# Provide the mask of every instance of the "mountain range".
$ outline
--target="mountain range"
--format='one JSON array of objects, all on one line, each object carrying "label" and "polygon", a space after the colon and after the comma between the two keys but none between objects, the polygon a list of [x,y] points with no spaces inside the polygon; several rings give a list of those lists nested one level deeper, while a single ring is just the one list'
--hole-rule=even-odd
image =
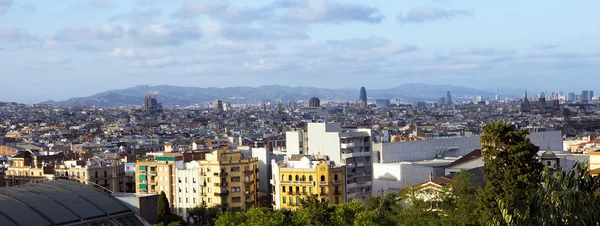
[{"label": "mountain range", "polygon": [[[295,87],[274,85],[255,87],[233,87],[221,88],[211,87],[207,88],[160,85],[150,87],[149,91],[157,93],[158,99],[166,106],[188,106],[217,99],[222,99],[226,102],[234,102],[239,103],[243,102],[274,101],[307,100],[312,97],[318,97],[323,100],[338,100],[357,101],[359,94],[359,89],[333,89],[309,87]],[[479,95],[490,98],[495,97],[495,91],[479,90],[460,86],[442,85],[430,85],[418,83],[414,84],[405,84],[387,89],[367,89],[369,100],[380,99],[400,99],[404,101],[421,101],[430,100],[435,101],[446,95],[446,91],[450,91],[455,100],[472,98]],[[107,91],[90,96],[73,98],[63,101],[45,101],[40,104],[50,104],[80,106],[93,106],[102,107],[143,105],[144,97],[148,87],[141,85],[124,89]],[[521,96],[513,90],[508,93],[503,94],[503,98]]]}]

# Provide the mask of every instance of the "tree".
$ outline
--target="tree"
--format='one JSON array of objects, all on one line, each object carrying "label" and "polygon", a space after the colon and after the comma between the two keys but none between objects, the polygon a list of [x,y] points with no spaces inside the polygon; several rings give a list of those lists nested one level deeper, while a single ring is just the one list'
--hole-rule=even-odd
[{"label": "tree", "polygon": [[171,215],[170,206],[169,202],[164,191],[163,190],[160,194],[158,202],[157,213],[159,221],[159,222],[163,222],[168,219],[169,215]]},{"label": "tree", "polygon": [[328,203],[319,201],[317,195],[312,195],[302,200],[301,204],[301,208],[298,209],[294,215],[293,222],[298,225],[329,225],[331,222],[331,216],[333,212],[334,208],[328,205]]},{"label": "tree", "polygon": [[335,209],[332,215],[332,225],[339,226],[344,226],[353,224],[357,214],[362,212],[366,209],[364,205],[354,200],[351,201],[351,202],[339,204],[335,206]]},{"label": "tree", "polygon": [[270,209],[264,208],[252,208],[246,212],[225,212],[219,215],[215,222],[215,225],[220,226],[236,226],[245,225],[252,226],[256,225],[265,226],[280,226],[289,225],[290,219],[286,219],[286,216],[280,211],[274,211]]},{"label": "tree", "polygon": [[443,212],[442,223],[444,225],[476,225],[478,217],[477,213],[472,210],[476,203],[476,189],[472,184],[473,174],[467,171],[462,170],[461,172],[456,173],[452,181],[449,185],[449,189],[446,191],[450,194],[446,196],[440,206],[440,210]]},{"label": "tree", "polygon": [[517,130],[508,124],[497,122],[483,127],[483,131],[481,137],[483,160],[485,164],[484,176],[486,183],[478,193],[477,197],[481,224],[488,224],[491,222],[502,222],[503,216],[499,207],[500,202],[507,209],[514,210],[513,215],[520,216],[525,216],[529,214],[532,195],[533,191],[540,186],[540,175],[544,166],[539,162],[537,154],[539,148],[532,143],[527,136],[529,131],[523,130]]},{"label": "tree", "polygon": [[186,224],[184,220],[180,216],[173,214],[170,210],[170,205],[165,193],[162,191],[159,197],[157,211],[158,219],[161,224],[166,225],[173,226],[170,224],[174,223],[174,225],[181,224],[179,225],[184,225]]}]

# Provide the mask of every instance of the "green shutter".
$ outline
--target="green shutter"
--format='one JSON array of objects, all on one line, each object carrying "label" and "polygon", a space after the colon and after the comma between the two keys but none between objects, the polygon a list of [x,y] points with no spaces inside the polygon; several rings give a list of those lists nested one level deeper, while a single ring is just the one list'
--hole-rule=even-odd
[{"label": "green shutter", "polygon": [[147,166],[143,165],[141,166],[139,166],[139,170],[143,170],[143,171],[147,170]]},{"label": "green shutter", "polygon": [[147,185],[145,184],[140,184],[139,187],[140,190],[147,190]]},{"label": "green shutter", "polygon": [[146,181],[147,180],[147,176],[145,175],[139,175],[139,180],[142,181]]}]

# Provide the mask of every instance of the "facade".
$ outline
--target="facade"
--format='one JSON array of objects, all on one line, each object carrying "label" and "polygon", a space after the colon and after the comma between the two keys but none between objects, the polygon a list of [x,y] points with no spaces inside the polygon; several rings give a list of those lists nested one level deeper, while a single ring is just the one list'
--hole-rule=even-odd
[{"label": "facade", "polygon": [[164,191],[173,209],[175,197],[174,191],[175,183],[175,174],[176,166],[183,166],[183,155],[164,155],[160,156],[155,156],[143,161],[136,162],[135,165],[136,194],[159,194]]},{"label": "facade", "polygon": [[376,107],[379,108],[385,108],[389,107],[390,104],[390,100],[388,99],[379,99],[377,100],[376,101]]},{"label": "facade", "polygon": [[[191,188],[196,188],[200,196],[197,198],[198,204],[203,204],[209,207],[220,206],[232,210],[246,210],[252,207],[258,206],[258,193],[259,187],[258,182],[259,177],[258,158],[253,158],[243,155],[240,151],[219,150],[215,150],[206,154],[204,159],[198,161],[198,167],[199,176],[197,180],[199,187],[188,187],[188,192],[192,192]],[[178,176],[175,185],[177,188],[177,208],[189,208],[190,203],[184,203],[185,199],[179,200],[179,194],[185,192],[182,185],[186,183],[194,183],[194,179],[193,175],[198,175],[193,171],[180,173],[181,179],[181,183]],[[182,188],[181,192],[178,190]],[[194,201],[190,199],[187,201]]]},{"label": "facade", "polygon": [[360,92],[359,99],[359,103],[361,108],[366,108],[367,106],[367,96],[366,89],[363,87],[361,87]]},{"label": "facade", "polygon": [[217,112],[222,112],[224,111],[223,102],[221,99],[217,99],[215,102],[215,103],[214,107]]},{"label": "facade", "polygon": [[117,160],[108,161],[102,160],[91,160],[67,160],[61,165],[57,165],[55,168],[55,177],[79,181],[80,183],[96,185],[100,186],[113,192],[126,192],[125,179],[125,164]]},{"label": "facade", "polygon": [[309,107],[313,108],[320,107],[320,99],[316,97],[313,97],[309,99]]},{"label": "facade", "polygon": [[63,153],[53,154],[46,153],[45,155],[40,155],[40,153],[29,150],[25,150],[16,154],[12,158],[12,164],[8,166],[5,172],[5,180],[6,186],[13,186],[25,184],[31,182],[49,180],[55,180],[55,164],[64,158]]},{"label": "facade", "polygon": [[[340,123],[336,122],[334,123],[309,123],[307,127],[306,138],[307,143],[301,144],[307,146],[305,155],[325,155],[336,164],[341,164],[346,166],[346,170],[345,181],[347,190],[346,197],[347,201],[354,199],[358,201],[364,201],[366,197],[371,195],[372,166],[371,135],[371,129],[342,128]],[[291,147],[295,150],[301,150],[298,142],[286,141],[286,146]],[[288,151],[288,156],[301,153],[293,153]]]},{"label": "facade", "polygon": [[446,99],[445,99],[447,103],[445,104],[450,105],[451,105],[453,104],[450,91],[447,91],[446,95]]},{"label": "facade", "polygon": [[341,203],[346,201],[346,185],[343,180],[345,176],[345,166],[335,166],[333,162],[322,158],[317,158],[313,156],[302,156],[298,155],[299,158],[293,158],[280,164],[273,160],[271,164],[272,168],[272,179],[269,181],[272,187],[273,195],[272,205],[274,209],[282,209],[297,210],[300,206],[302,200],[312,195],[316,195],[320,201],[335,204]]}]

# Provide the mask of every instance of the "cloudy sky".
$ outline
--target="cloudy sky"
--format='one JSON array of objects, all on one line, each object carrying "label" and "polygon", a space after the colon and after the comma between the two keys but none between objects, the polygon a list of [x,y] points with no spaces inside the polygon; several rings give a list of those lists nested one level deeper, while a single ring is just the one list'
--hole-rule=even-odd
[{"label": "cloudy sky", "polygon": [[0,101],[38,102],[50,99],[59,100],[138,85],[177,85],[206,87],[281,85],[344,88],[348,87],[387,88],[404,83],[448,84],[487,89],[496,87],[575,91],[600,88],[600,0],[569,1],[559,0],[512,0],[492,1],[470,0],[380,0],[358,1],[308,0],[247,1],[123,0],[0,0]]}]

